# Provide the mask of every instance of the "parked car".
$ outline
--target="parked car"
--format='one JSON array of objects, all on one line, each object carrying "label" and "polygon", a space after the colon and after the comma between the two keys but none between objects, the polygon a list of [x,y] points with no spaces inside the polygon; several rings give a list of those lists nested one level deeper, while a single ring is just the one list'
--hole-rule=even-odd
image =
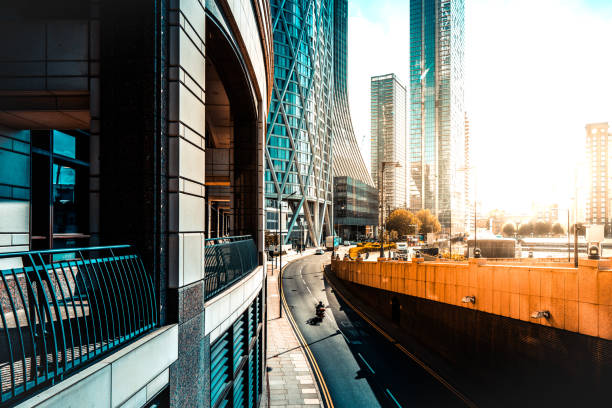
[{"label": "parked car", "polygon": [[316,255],[322,255],[324,254],[324,250],[321,248],[317,248],[317,250],[315,252]]}]

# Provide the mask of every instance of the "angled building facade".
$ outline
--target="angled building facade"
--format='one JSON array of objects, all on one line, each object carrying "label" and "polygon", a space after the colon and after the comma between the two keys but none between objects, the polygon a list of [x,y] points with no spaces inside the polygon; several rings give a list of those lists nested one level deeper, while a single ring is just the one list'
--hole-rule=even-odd
[{"label": "angled building facade", "polygon": [[[266,138],[266,170],[265,174],[266,230],[275,231],[280,227],[284,232],[283,243],[294,241],[298,222],[303,225],[306,232],[305,243],[317,245],[331,232],[332,180],[333,40],[333,0],[306,2],[295,0],[271,0],[274,41],[274,57],[275,63],[274,82]],[[285,202],[288,208],[282,210]],[[281,211],[279,218],[278,207]]]},{"label": "angled building facade", "polygon": [[348,60],[347,56],[348,0],[335,0],[334,5],[334,78],[333,97],[334,101],[333,116],[333,135],[334,217],[333,222],[336,233],[345,239],[357,239],[366,235],[370,227],[377,224],[377,204],[376,189],[361,154],[353,129],[348,100],[347,81]]},{"label": "angled building facade", "polygon": [[463,82],[464,38],[464,0],[410,0],[410,139],[409,152],[410,174],[410,208],[415,209],[427,208],[437,215],[443,228],[458,232],[465,228],[465,188],[464,137],[465,129]]}]

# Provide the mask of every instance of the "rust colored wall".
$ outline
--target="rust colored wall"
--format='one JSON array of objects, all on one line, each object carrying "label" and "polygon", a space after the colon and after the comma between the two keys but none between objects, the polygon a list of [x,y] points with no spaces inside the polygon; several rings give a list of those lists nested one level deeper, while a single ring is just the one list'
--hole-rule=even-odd
[{"label": "rust colored wall", "polygon": [[[471,259],[467,262],[424,262],[420,259],[413,259],[412,262],[395,261],[368,262],[344,260],[332,260],[332,268],[339,278],[362,285],[488,313],[610,340],[612,336],[612,272],[609,260],[581,260],[577,270],[566,263],[536,262],[525,263],[496,260],[491,265],[487,259]],[[532,318],[531,314],[538,311],[550,311],[550,318]],[[475,296],[475,303],[462,303],[462,297]]]}]

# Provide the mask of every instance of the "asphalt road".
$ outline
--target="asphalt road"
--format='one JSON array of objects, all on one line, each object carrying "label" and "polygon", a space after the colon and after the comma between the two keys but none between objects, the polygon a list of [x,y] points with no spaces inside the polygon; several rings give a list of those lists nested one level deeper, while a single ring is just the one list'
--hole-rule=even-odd
[{"label": "asphalt road", "polygon": [[[464,403],[436,379],[386,339],[334,294],[323,278],[322,264],[329,261],[329,252],[324,255],[313,255],[292,263],[285,268],[282,281],[285,298],[293,316],[321,371],[335,407],[463,407]],[[326,316],[321,323],[313,323],[315,306],[320,299],[327,306]]]}]

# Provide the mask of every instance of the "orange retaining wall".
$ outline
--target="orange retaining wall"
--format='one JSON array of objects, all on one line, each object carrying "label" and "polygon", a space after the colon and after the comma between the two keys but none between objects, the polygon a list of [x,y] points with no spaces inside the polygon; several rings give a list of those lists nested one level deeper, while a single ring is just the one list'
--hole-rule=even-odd
[{"label": "orange retaining wall", "polygon": [[[471,259],[467,262],[424,262],[421,258],[410,261],[389,261],[369,262],[345,260],[332,260],[332,269],[339,278],[363,285],[484,312],[607,339],[612,339],[612,273],[609,260],[580,260],[578,270],[566,262],[554,267],[550,261],[542,266],[535,262],[530,265],[515,263],[500,264],[501,260],[494,260],[495,264],[488,264],[488,259]],[[538,311],[549,311],[551,318],[532,318],[531,314]],[[475,303],[462,303],[462,297],[475,295]]]}]

